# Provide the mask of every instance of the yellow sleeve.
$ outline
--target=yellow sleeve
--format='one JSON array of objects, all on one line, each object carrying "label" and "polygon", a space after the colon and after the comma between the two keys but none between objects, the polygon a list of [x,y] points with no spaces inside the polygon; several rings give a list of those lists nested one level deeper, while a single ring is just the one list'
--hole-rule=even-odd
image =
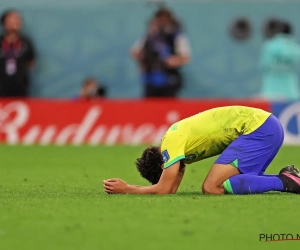
[{"label": "yellow sleeve", "polygon": [[175,163],[183,159],[185,159],[185,152],[186,138],[181,135],[175,134],[171,133],[173,134],[169,134],[163,138],[161,146],[161,151],[163,158],[164,164],[164,168],[168,168],[169,167]]}]

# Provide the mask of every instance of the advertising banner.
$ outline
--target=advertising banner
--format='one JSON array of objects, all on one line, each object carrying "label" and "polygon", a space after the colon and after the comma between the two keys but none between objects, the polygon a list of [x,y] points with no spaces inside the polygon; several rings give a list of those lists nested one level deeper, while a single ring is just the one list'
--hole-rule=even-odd
[{"label": "advertising banner", "polygon": [[285,136],[285,141],[284,139],[285,144],[300,144],[300,102],[295,102],[297,103],[272,103],[272,111],[274,115],[278,117],[283,127]]},{"label": "advertising banner", "polygon": [[11,144],[56,144],[60,145],[67,144],[90,144],[94,145],[101,144],[159,144],[161,139],[166,131],[171,125],[179,120],[190,116],[202,111],[216,107],[232,105],[242,105],[255,107],[270,111],[271,107],[267,102],[256,102],[240,100],[139,100],[110,100],[88,101],[52,100],[35,99],[23,100],[6,100],[2,99],[0,102],[0,142]]}]

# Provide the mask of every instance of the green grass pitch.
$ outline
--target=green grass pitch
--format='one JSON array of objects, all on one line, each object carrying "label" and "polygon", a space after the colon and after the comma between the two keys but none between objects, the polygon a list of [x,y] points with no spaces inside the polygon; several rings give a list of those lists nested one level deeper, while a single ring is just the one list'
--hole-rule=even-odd
[{"label": "green grass pitch", "polygon": [[[273,193],[262,195],[234,196],[206,196],[201,193],[201,184],[214,159],[210,159],[188,166],[184,180],[177,194],[164,196],[106,195],[102,188],[102,179],[118,177],[132,184],[148,184],[138,174],[133,163],[136,157],[141,154],[143,147],[115,146],[99,146],[95,147],[85,146],[76,147],[68,146],[61,147],[49,146],[10,146],[0,145],[0,250],[60,250],[64,249],[77,250],[111,249],[150,250],[202,250],[218,249],[223,250],[292,249],[300,249],[300,241],[278,242],[259,242],[259,234],[284,233],[300,234],[299,217],[300,196],[280,193]],[[267,173],[276,173],[287,164],[293,163],[300,166],[300,147],[282,147]]]}]

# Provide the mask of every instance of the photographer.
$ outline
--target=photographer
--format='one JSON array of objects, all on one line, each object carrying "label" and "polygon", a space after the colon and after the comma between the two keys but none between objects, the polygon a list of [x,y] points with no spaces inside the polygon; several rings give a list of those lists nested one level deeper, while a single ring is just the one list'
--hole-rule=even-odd
[{"label": "photographer", "polygon": [[181,26],[169,10],[161,7],[155,14],[149,25],[148,32],[144,39],[135,43],[131,50],[131,54],[135,60],[136,59],[139,64],[143,79],[144,87],[144,97],[175,97],[180,89],[183,83],[182,75],[180,71],[181,66],[189,62],[190,58],[190,49],[187,37],[182,33]]}]

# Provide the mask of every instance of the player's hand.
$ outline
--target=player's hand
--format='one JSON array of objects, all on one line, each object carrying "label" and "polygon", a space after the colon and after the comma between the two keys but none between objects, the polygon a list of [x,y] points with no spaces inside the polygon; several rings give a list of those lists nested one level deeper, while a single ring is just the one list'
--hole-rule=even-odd
[{"label": "player's hand", "polygon": [[111,178],[113,179],[104,180],[103,182],[103,186],[106,193],[111,194],[126,194],[128,186],[126,182],[120,179],[116,178]]}]

